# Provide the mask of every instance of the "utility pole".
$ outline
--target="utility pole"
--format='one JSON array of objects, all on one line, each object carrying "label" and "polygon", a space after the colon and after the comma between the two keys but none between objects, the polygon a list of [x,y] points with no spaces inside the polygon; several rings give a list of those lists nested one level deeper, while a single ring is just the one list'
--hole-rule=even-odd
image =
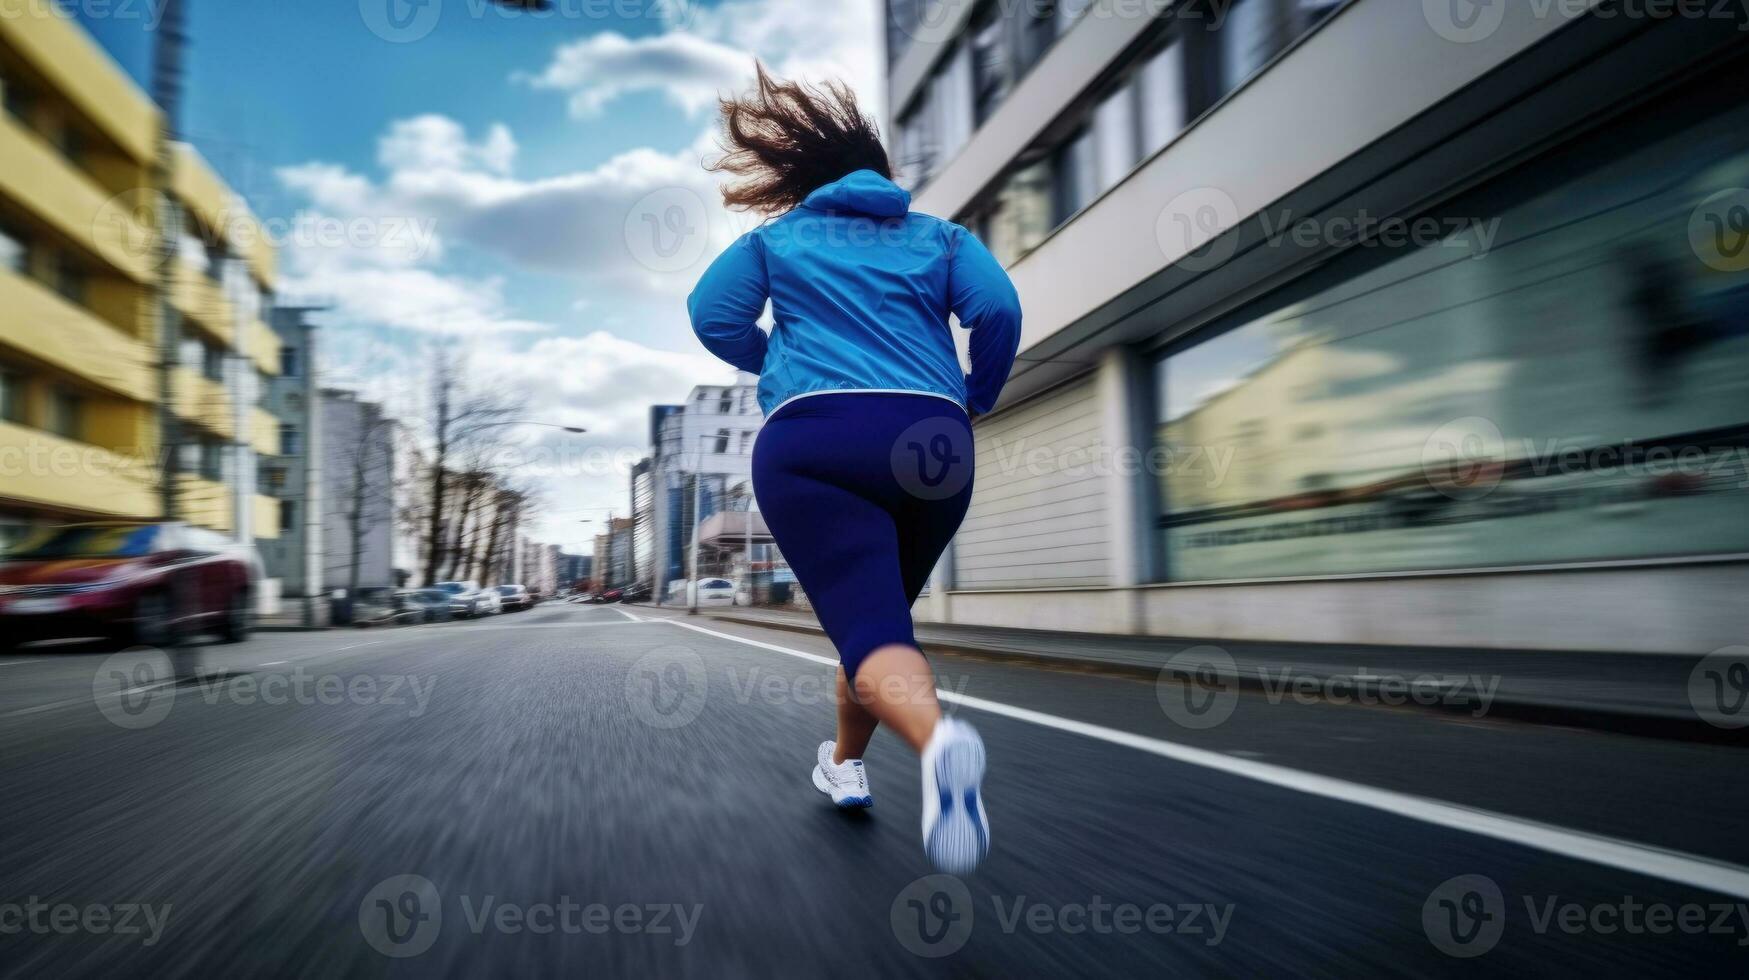
[{"label": "utility pole", "polygon": [[164,521],[178,518],[178,488],[180,457],[180,425],[175,412],[174,378],[180,347],[180,317],[173,305],[182,227],[181,208],[174,194],[175,146],[179,136],[186,32],[186,9],[184,0],[162,0],[155,40],[152,96],[163,117],[157,134],[153,184],[158,194],[157,291],[159,346],[158,380],[160,445],[160,507]]}]

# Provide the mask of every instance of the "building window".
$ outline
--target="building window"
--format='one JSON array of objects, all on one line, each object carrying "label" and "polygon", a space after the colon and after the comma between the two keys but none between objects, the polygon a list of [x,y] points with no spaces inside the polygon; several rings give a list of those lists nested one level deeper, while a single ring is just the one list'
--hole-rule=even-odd
[{"label": "building window", "polygon": [[1161,150],[1184,129],[1187,121],[1187,95],[1185,85],[1185,66],[1183,45],[1174,40],[1147,60],[1137,74],[1136,85],[1140,126],[1140,157],[1149,157]]},{"label": "building window", "polygon": [[0,103],[3,103],[5,112],[22,124],[29,126],[32,100],[24,86],[12,77],[0,76]]},{"label": "building window", "polygon": [[0,269],[22,275],[28,272],[28,247],[21,233],[4,223],[0,223]]},{"label": "building window", "polygon": [[1728,461],[1749,434],[1749,272],[1719,273],[1749,239],[1718,222],[1717,254],[1697,256],[1690,232],[1696,202],[1732,189],[1749,166],[1749,105],[1731,104],[1715,85],[1690,100],[1673,98],[1594,137],[1549,154],[1417,220],[1430,231],[1403,243],[1352,248],[1311,275],[1208,329],[1207,339],[1167,350],[1156,372],[1162,545],[1170,578],[1189,581],[1519,565],[1743,552],[1749,549],[1749,488]]},{"label": "building window", "polygon": [[217,283],[222,281],[227,256],[224,244],[218,241],[209,239],[204,244],[205,261],[203,270],[206,277],[212,282]]},{"label": "building window", "polygon": [[224,353],[219,347],[209,344],[201,343],[201,369],[204,377],[213,381],[224,381]]},{"label": "building window", "polygon": [[280,444],[281,454],[287,456],[297,456],[302,454],[301,434],[297,426],[289,423],[282,423],[280,427]]},{"label": "building window", "polygon": [[24,420],[24,409],[25,401],[22,375],[12,370],[0,368],[0,421],[21,424]]},{"label": "building window", "polygon": [[286,467],[278,465],[263,465],[260,470],[260,480],[263,488],[270,491],[277,492],[284,489],[286,477]]},{"label": "building window", "polygon": [[85,427],[86,400],[77,393],[64,389],[56,389],[51,394],[49,402],[49,430],[57,435],[67,439],[82,440]]},{"label": "building window", "polygon": [[216,440],[204,439],[199,444],[198,469],[199,475],[204,479],[215,482],[225,482],[225,458],[224,445]]},{"label": "building window", "polygon": [[287,378],[298,377],[301,369],[299,356],[300,352],[297,347],[287,345],[280,347],[281,376]]},{"label": "building window", "polygon": [[290,500],[280,500],[279,505],[279,530],[284,531],[291,531],[296,529],[296,501]]},{"label": "building window", "polygon": [[715,436],[704,436],[704,453],[723,454],[728,452],[731,434],[729,429],[719,429]]},{"label": "building window", "polygon": [[55,269],[54,289],[64,298],[76,304],[85,305],[88,292],[89,276],[71,260],[67,256],[63,255],[58,258]]}]

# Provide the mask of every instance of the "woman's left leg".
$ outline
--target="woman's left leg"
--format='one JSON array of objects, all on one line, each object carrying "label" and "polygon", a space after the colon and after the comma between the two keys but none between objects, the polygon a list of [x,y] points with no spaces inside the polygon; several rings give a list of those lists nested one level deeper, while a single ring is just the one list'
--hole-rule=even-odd
[{"label": "woman's left leg", "polygon": [[879,723],[878,719],[855,697],[842,666],[837,670],[836,687],[837,709],[837,735],[833,757],[834,763],[841,764],[862,757]]}]

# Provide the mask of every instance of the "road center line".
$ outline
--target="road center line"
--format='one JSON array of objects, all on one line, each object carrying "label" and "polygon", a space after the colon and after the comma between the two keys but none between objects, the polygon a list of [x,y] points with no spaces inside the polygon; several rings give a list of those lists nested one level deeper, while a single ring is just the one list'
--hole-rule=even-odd
[{"label": "road center line", "polygon": [[[1076,734],[1286,789],[1382,811],[1421,822],[1739,898],[1749,900],[1749,869],[1697,856],[1404,793],[1397,792],[1263,762],[1245,759],[940,689],[937,696],[943,701],[1060,731]],[[673,619],[660,620],[707,635],[835,667],[836,659],[730,634]]]}]

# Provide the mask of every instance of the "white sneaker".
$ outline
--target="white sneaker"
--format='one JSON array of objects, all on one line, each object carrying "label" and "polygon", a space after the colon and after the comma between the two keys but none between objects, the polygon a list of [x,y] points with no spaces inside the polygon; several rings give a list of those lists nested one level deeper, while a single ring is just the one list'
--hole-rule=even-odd
[{"label": "white sneaker", "polygon": [[939,721],[922,753],[922,834],[926,854],[940,871],[956,874],[970,873],[989,851],[989,827],[981,795],[981,784],[986,764],[985,750],[980,737],[971,725],[946,716]]},{"label": "white sneaker", "polygon": [[848,760],[841,764],[832,761],[836,742],[829,740],[821,743],[817,753],[817,764],[811,776],[816,788],[830,796],[840,809],[872,808],[873,803],[862,759]]}]

